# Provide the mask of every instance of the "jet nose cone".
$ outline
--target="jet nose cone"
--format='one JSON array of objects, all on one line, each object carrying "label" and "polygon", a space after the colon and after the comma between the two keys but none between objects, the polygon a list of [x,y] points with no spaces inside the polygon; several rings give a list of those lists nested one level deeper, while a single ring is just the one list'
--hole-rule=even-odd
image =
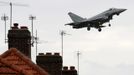
[{"label": "jet nose cone", "polygon": [[128,9],[122,9],[122,11],[126,11]]},{"label": "jet nose cone", "polygon": [[128,9],[120,9],[120,13],[126,11]]}]

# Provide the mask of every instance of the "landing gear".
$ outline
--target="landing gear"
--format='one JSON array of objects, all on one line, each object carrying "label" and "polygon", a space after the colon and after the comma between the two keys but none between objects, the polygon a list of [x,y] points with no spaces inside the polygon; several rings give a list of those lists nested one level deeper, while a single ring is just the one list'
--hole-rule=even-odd
[{"label": "landing gear", "polygon": [[111,27],[110,20],[108,26]]},{"label": "landing gear", "polygon": [[90,31],[90,27],[87,27],[87,30]]},{"label": "landing gear", "polygon": [[108,26],[111,27],[111,26],[110,22]]},{"label": "landing gear", "polygon": [[101,32],[101,30],[103,29],[99,28],[98,31]]},{"label": "landing gear", "polygon": [[121,14],[118,13],[115,15],[119,16]]}]

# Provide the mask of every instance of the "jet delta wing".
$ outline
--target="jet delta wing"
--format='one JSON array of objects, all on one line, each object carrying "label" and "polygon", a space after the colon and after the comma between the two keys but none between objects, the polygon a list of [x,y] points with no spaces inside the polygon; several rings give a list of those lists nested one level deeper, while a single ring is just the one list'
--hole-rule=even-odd
[{"label": "jet delta wing", "polygon": [[90,28],[94,28],[98,29],[99,33],[100,32],[102,27],[106,27],[103,25],[101,25],[107,22],[109,22],[109,26],[111,26],[110,21],[110,19],[111,21],[114,15],[118,15],[126,10],[127,9],[119,9],[115,8],[111,8],[97,15],[87,19],[85,18],[83,18],[71,12],[68,13],[68,14],[71,18],[73,22],[71,23],[66,24],[64,25],[69,25],[73,27],[75,29],[77,29],[87,27],[87,30],[90,30]]}]

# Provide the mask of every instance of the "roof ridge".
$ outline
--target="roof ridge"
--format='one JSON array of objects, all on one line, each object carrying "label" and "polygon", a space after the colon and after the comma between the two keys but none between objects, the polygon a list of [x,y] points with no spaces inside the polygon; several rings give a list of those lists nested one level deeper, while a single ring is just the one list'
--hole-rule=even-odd
[{"label": "roof ridge", "polygon": [[[2,58],[6,58],[4,57],[8,56],[8,53],[9,55],[12,51],[13,52],[20,58],[25,62],[31,67],[35,69],[36,71],[42,75],[45,75],[43,74],[48,75],[48,74],[45,70],[41,68],[37,65],[31,61],[31,59],[26,56],[18,50],[15,48],[11,48],[5,52],[0,56]],[[23,69],[23,71],[24,71],[24,70]]]}]

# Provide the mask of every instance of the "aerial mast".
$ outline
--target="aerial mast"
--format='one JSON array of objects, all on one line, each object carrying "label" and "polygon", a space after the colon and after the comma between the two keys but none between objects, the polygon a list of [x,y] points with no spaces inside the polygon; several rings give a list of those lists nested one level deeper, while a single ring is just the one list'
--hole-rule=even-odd
[{"label": "aerial mast", "polygon": [[[61,55],[64,60],[63,56],[64,58],[64,37],[63,36],[67,35],[71,35],[67,33],[63,30],[60,32],[61,38]],[[64,62],[63,61],[63,63],[64,63]]]},{"label": "aerial mast", "polygon": [[64,42],[63,44],[64,40],[63,36],[68,35],[70,34],[67,34],[63,29],[60,33],[61,37],[61,54],[63,58],[64,53],[63,55],[64,51],[63,52],[64,48],[63,49],[64,46]]},{"label": "aerial mast", "polygon": [[39,39],[37,33],[37,29],[36,31],[36,35],[35,39],[36,47],[36,55],[37,57],[38,49],[38,41]]},{"label": "aerial mast", "polygon": [[12,26],[13,16],[12,18],[13,14],[13,8],[12,10],[13,5],[18,6],[28,6],[23,4],[18,4],[10,2],[8,2],[0,1],[0,3],[6,4],[10,5],[10,29]]},{"label": "aerial mast", "polygon": [[79,57],[81,53],[79,52],[81,51],[77,51],[77,62],[78,74],[79,75],[79,68],[80,66],[79,61]]},{"label": "aerial mast", "polygon": [[12,26],[12,3],[10,1],[10,29]]},{"label": "aerial mast", "polygon": [[6,23],[8,19],[8,18],[9,17],[4,14],[1,18],[1,20],[3,20],[5,24],[5,43],[7,42],[6,35],[7,37],[6,32]]},{"label": "aerial mast", "polygon": [[34,42],[34,38],[33,29],[33,22],[36,18],[36,16],[30,15],[29,18],[30,21],[31,19],[31,31],[32,33],[31,38],[32,36],[31,41],[33,47]]}]

